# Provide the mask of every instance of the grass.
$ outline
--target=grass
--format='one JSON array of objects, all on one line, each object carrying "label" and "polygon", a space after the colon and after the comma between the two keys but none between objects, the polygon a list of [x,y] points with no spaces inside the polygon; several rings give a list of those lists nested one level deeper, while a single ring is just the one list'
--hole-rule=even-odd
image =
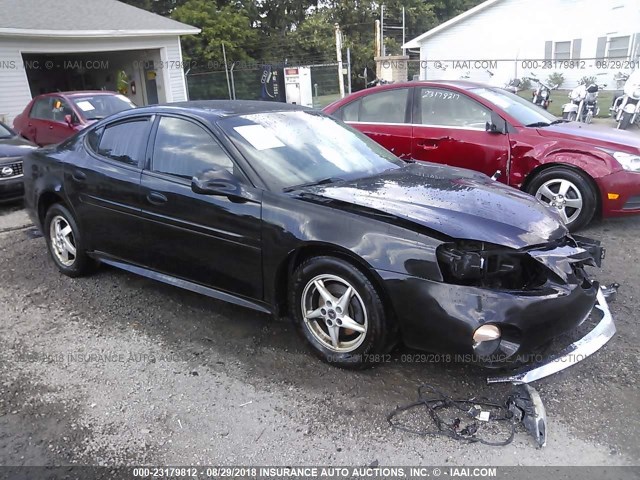
[{"label": "grass", "polygon": [[317,109],[321,109],[333,102],[341,98],[339,93],[334,94],[313,97],[313,107]]},{"label": "grass", "polygon": [[[562,106],[570,101],[568,97],[570,90],[553,90],[551,93],[551,103],[549,106],[548,111],[554,115],[561,117],[562,115]],[[600,113],[596,118],[609,118],[609,109],[613,101],[614,91],[600,91],[598,94],[598,104],[600,109]],[[532,90],[525,90],[518,93],[524,99],[531,100],[532,96]]]}]

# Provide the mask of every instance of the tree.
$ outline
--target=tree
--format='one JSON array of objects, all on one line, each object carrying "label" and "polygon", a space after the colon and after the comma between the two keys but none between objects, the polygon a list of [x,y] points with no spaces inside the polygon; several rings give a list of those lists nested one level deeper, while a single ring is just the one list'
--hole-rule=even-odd
[{"label": "tree", "polygon": [[185,3],[186,0],[119,0],[124,3],[164,16],[169,16],[176,8]]},{"label": "tree", "polygon": [[223,41],[229,59],[233,61],[244,61],[253,60],[251,53],[258,42],[258,37],[256,29],[252,28],[251,21],[246,10],[239,4],[230,4],[219,7],[216,3],[206,0],[188,0],[172,12],[171,17],[178,21],[200,28],[201,34],[182,37],[183,55],[185,60],[197,63],[196,70],[210,70],[213,66],[222,64],[222,53],[221,48]]}]

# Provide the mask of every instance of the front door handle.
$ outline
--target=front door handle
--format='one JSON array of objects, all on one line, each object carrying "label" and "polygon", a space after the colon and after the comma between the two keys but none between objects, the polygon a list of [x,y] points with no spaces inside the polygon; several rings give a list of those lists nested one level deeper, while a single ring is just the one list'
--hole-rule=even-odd
[{"label": "front door handle", "polygon": [[449,137],[443,137],[428,139],[418,139],[417,144],[418,147],[425,150],[434,150],[438,148],[439,142],[444,141],[449,139]]},{"label": "front door handle", "polygon": [[147,200],[151,203],[155,205],[161,205],[167,203],[168,200],[166,196],[161,193],[157,192],[150,192],[147,196]]},{"label": "front door handle", "polygon": [[49,128],[51,130],[54,128],[53,125],[49,125],[48,129]]},{"label": "front door handle", "polygon": [[417,145],[420,148],[424,150],[434,150],[438,148],[438,146],[437,142],[434,142],[430,144],[423,142],[418,142]]},{"label": "front door handle", "polygon": [[83,172],[79,170],[74,170],[72,174],[72,177],[75,181],[82,182],[86,180],[86,174]]}]

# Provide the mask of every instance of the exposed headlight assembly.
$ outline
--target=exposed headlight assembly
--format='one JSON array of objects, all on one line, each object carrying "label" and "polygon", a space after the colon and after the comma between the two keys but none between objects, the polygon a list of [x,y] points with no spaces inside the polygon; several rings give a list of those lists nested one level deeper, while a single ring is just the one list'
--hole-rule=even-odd
[{"label": "exposed headlight assembly", "polygon": [[544,283],[545,277],[542,266],[527,254],[503,247],[482,242],[466,241],[452,243],[446,243],[439,246],[437,250],[437,256],[440,269],[446,282],[462,285],[473,285],[477,286],[510,289],[534,288]]}]

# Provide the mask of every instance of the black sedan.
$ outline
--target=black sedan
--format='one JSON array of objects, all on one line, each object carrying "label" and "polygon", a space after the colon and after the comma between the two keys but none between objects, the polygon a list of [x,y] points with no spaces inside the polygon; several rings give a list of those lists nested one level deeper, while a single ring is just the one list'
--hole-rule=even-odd
[{"label": "black sedan", "polygon": [[23,197],[23,157],[38,146],[19,136],[4,123],[0,122],[0,203],[8,202],[17,200]]},{"label": "black sedan", "polygon": [[596,243],[571,237],[557,214],[529,195],[500,184],[480,173],[439,165],[406,163],[343,123],[314,110],[277,103],[239,102],[195,102],[141,108],[110,116],[55,147],[30,154],[25,165],[26,204],[34,221],[41,226],[54,262],[63,273],[73,277],[87,273],[100,262],[279,317],[289,315],[314,352],[324,360],[343,367],[361,367],[380,360],[399,340],[418,349],[467,355],[494,363],[514,359],[580,324],[598,301],[605,317],[595,334],[571,348],[596,351],[615,331],[598,286],[587,278],[584,267],[600,261],[601,249]]}]

